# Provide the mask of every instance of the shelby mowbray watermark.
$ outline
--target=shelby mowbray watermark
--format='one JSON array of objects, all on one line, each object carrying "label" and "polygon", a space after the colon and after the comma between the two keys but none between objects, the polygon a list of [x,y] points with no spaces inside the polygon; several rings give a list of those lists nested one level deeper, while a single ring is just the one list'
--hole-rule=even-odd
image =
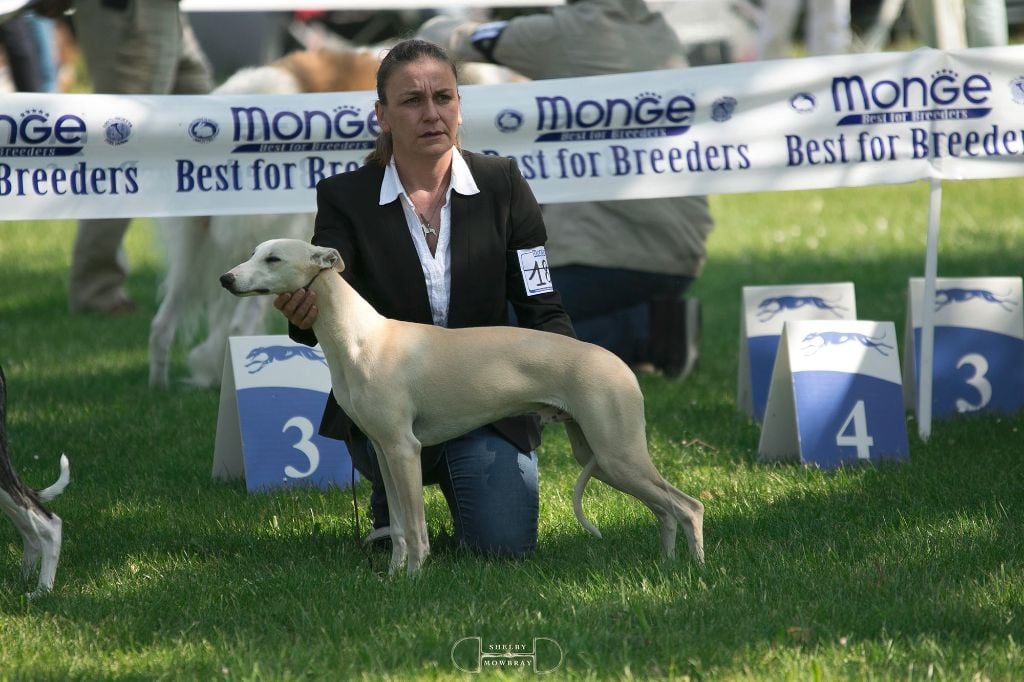
[{"label": "shelby mowbray watermark", "polygon": [[503,643],[485,643],[480,636],[463,637],[455,642],[451,650],[451,659],[457,670],[468,673],[479,673],[485,670],[514,669],[530,669],[537,674],[545,674],[558,670],[564,659],[564,653],[561,647],[555,640],[545,637],[532,638],[532,647],[525,644]]}]

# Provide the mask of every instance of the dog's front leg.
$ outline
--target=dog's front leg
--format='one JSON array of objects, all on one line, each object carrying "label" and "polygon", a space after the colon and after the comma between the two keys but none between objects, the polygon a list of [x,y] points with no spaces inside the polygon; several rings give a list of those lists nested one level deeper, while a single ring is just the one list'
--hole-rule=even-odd
[{"label": "dog's front leg", "polygon": [[[418,571],[429,554],[429,543],[425,518],[420,444],[411,433],[405,437],[386,443],[382,443],[377,451],[382,467],[386,464],[390,472],[385,477],[385,488],[388,476],[392,479],[392,489],[387,491],[392,528],[393,543],[395,536],[395,514],[397,509],[400,518],[402,539],[408,574],[413,575]],[[392,572],[398,569],[393,560],[391,568]]]},{"label": "dog's front leg", "polygon": [[392,555],[389,567],[389,574],[394,575],[406,561],[407,552],[405,536],[405,519],[396,490],[396,485],[385,450],[378,441],[374,440],[373,445],[377,458],[378,466],[383,482],[388,503],[389,521],[389,531],[392,544]]}]

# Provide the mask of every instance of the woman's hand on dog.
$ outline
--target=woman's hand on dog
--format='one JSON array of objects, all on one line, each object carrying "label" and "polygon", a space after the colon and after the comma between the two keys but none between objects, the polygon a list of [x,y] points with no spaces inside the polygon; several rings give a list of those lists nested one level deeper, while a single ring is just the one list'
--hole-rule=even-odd
[{"label": "woman's hand on dog", "polygon": [[283,313],[291,324],[303,330],[310,329],[317,317],[318,312],[315,302],[315,293],[304,289],[299,289],[293,292],[280,294],[274,300],[274,307]]}]

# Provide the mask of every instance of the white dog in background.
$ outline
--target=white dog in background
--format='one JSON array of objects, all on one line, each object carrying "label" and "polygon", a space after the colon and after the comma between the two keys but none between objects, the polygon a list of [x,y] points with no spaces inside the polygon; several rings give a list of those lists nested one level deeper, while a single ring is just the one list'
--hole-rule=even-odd
[{"label": "white dog in background", "polygon": [[[206,337],[188,351],[188,383],[206,387],[220,385],[228,337],[265,334],[268,326],[267,316],[272,302],[264,298],[238,299],[225,295],[216,284],[218,275],[248,257],[253,246],[272,237],[310,238],[313,227],[313,214],[266,214],[163,218],[154,221],[166,251],[168,272],[161,286],[162,302],[151,324],[149,344],[150,387],[168,386],[170,357],[176,335],[190,346],[204,329]],[[376,70],[388,46],[354,48],[339,40],[332,40],[326,48],[293,52],[268,65],[240,70],[215,90],[213,94],[295,94],[321,92],[376,90]],[[489,64],[468,63],[460,65],[460,84],[495,84],[524,81],[523,77],[507,69]]]},{"label": "white dog in background", "polygon": [[[188,356],[189,382],[201,386],[214,386],[220,384],[228,336],[265,333],[271,301],[262,298],[238,299],[225,295],[217,284],[218,275],[248,256],[253,245],[273,236],[284,235],[307,239],[312,233],[312,214],[294,214],[163,218],[155,221],[159,235],[166,248],[167,272],[161,287],[161,304],[151,323],[149,343],[150,386],[161,387],[168,385],[171,349],[178,331],[189,343],[197,338],[201,329],[205,330],[206,337],[191,349]],[[363,48],[333,48],[293,52],[265,66],[244,69],[233,75],[212,93],[218,95],[249,94],[295,94],[321,92],[374,90],[379,51]]]}]

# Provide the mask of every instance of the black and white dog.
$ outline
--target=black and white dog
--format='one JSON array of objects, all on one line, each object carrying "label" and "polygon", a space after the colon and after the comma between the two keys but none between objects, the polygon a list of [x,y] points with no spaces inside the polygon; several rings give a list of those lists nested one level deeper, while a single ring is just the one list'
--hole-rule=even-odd
[{"label": "black and white dog", "polygon": [[27,580],[41,560],[41,567],[36,590],[29,596],[34,596],[51,590],[53,586],[61,549],[62,535],[62,522],[59,517],[46,509],[42,504],[56,498],[67,485],[70,479],[68,458],[61,454],[59,479],[45,490],[37,491],[27,487],[19,478],[11,465],[7,443],[6,424],[6,378],[0,366],[0,508],[11,520],[23,538],[24,548],[22,567],[23,574]]}]

